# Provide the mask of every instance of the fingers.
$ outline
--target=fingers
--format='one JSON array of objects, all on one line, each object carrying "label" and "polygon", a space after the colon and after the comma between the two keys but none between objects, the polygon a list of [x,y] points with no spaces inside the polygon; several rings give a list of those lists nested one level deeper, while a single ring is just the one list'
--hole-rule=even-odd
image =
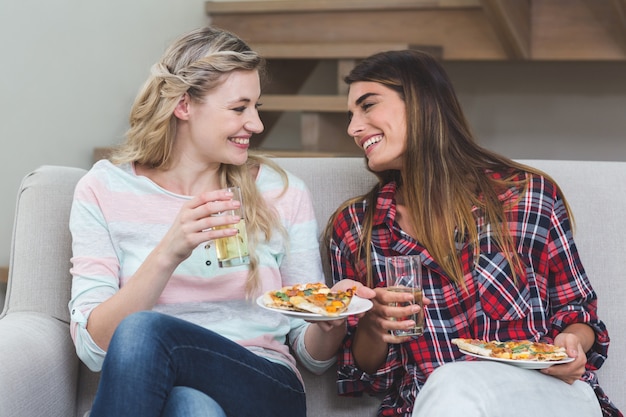
[{"label": "fingers", "polygon": [[377,297],[373,299],[374,307],[366,313],[366,319],[359,320],[359,326],[365,325],[369,327],[371,332],[375,332],[384,342],[396,344],[410,340],[413,336],[397,336],[391,333],[394,331],[409,331],[413,329],[416,323],[413,319],[407,319],[415,313],[420,311],[420,306],[416,304],[411,304],[404,306],[396,306],[399,304],[406,301],[406,294],[389,292],[382,288],[376,288]]},{"label": "fingers", "polygon": [[[380,337],[384,342],[393,344],[402,343],[411,339],[413,336],[396,336],[391,332],[396,331],[408,331],[414,328],[416,321],[407,318],[420,311],[420,306],[414,303],[414,296],[409,293],[391,292],[386,290],[386,288],[368,288],[359,282],[348,279],[344,279],[335,284],[332,288],[333,291],[340,291],[355,287],[357,288],[356,293],[359,297],[370,299],[374,302],[373,308],[367,312],[359,315],[359,326],[368,327]],[[430,304],[430,300],[424,297],[424,305]]]},{"label": "fingers", "polygon": [[410,340],[414,336],[396,336],[388,332],[383,335],[383,339],[386,343],[391,344],[398,344],[403,343]]},{"label": "fingers", "polygon": [[238,201],[233,199],[233,193],[224,189],[225,190],[219,190],[203,193],[193,198],[189,203],[190,209],[194,210],[198,218],[201,218],[218,214],[239,208],[242,204]]},{"label": "fingers", "polygon": [[[186,258],[194,248],[205,242],[225,237],[236,235],[238,232],[234,225],[240,220],[239,216],[229,214],[228,211],[239,207],[241,203],[233,199],[233,193],[226,190],[216,190],[201,194],[191,199],[182,206],[175,220],[164,238],[163,243],[169,247],[171,252],[175,254],[177,258]],[[224,215],[216,215],[225,211]]]},{"label": "fingers", "polygon": [[372,289],[368,287],[361,285],[362,286],[358,287],[357,286],[356,295],[362,298],[369,299],[373,298],[376,296],[376,292]]},{"label": "fingers", "polygon": [[349,279],[344,279],[335,284],[331,289],[333,291],[345,291],[352,288],[356,287],[356,295],[362,298],[371,299],[376,296],[376,292],[372,289],[363,285],[362,283]]},{"label": "fingers", "polygon": [[190,232],[201,232],[207,235],[204,240],[215,239],[236,234],[234,227],[226,228],[224,226],[235,225],[241,218],[230,212],[240,207],[241,203],[237,200],[233,200],[233,193],[224,189],[204,193],[197,196],[190,200],[182,210],[188,209],[182,216],[182,220],[191,228]]},{"label": "fingers", "polygon": [[[542,373],[555,377],[569,384],[573,384],[577,380],[584,374],[587,359],[581,345],[579,343],[579,348],[575,350],[577,354],[569,356],[576,359],[570,363],[559,365],[554,365],[548,368],[541,370]],[[569,355],[569,349],[567,354]]]},{"label": "fingers", "polygon": [[385,288],[376,288],[376,298],[378,302],[384,305],[395,305],[399,304],[402,305],[406,303],[414,303],[414,295],[411,293],[399,292],[395,292],[389,291]]}]

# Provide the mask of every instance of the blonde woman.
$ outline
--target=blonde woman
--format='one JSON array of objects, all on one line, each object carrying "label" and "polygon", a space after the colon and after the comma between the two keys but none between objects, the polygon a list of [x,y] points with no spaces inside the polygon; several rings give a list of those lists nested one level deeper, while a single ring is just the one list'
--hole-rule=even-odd
[{"label": "blonde woman", "polygon": [[[103,372],[90,416],[271,416],[306,416],[304,389],[290,349],[307,368],[320,373],[331,365],[345,330],[344,321],[312,324],[258,308],[253,300],[265,291],[305,281],[324,281],[318,249],[317,227],[308,191],[303,182],[264,158],[248,156],[251,137],[264,129],[258,114],[263,60],[235,35],[215,28],[201,28],[176,39],[156,65],[133,106],[126,141],[109,160],[98,161],[76,187],[70,222],[73,240],[71,318],[71,332],[79,356],[90,369]],[[218,228],[238,222],[237,216],[211,216],[241,205],[225,187],[238,186],[243,190],[251,263],[220,269],[211,241],[238,233],[236,228]]]},{"label": "blonde woman", "polygon": [[[482,148],[474,140],[451,83],[442,66],[428,54],[417,51],[394,51],[373,55],[357,65],[347,77],[349,120],[348,132],[365,154],[368,168],[377,175],[379,182],[368,194],[355,198],[339,210],[329,227],[332,268],[335,280],[354,279],[375,289],[374,307],[358,320],[349,318],[348,332],[338,364],[340,394],[353,395],[365,392],[385,395],[378,414],[382,416],[422,417],[581,416],[622,416],[601,390],[594,371],[602,365],[608,353],[609,335],[597,312],[597,299],[580,260],[573,237],[569,209],[559,186],[547,175]],[[572,361],[536,371],[490,361],[477,361],[463,354],[451,341],[454,337],[504,341],[526,339],[549,342],[564,347]],[[416,337],[393,337],[390,331],[410,328],[414,323],[405,319],[414,307],[390,307],[413,295],[386,291],[385,257],[417,254],[422,260],[423,291],[426,298],[424,335]]]}]

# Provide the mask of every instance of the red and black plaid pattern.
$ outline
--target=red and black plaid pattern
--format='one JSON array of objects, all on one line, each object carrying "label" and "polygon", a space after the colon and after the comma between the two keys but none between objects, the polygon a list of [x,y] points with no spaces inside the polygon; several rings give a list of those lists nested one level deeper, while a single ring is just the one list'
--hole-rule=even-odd
[{"label": "red and black plaid pattern", "polygon": [[[606,328],[597,316],[597,300],[580,260],[563,200],[554,184],[537,175],[520,174],[518,180],[530,179],[522,197],[516,189],[509,189],[499,197],[513,204],[507,212],[509,229],[525,270],[514,281],[511,277],[511,266],[493,241],[492,228],[476,209],[480,249],[478,260],[467,242],[457,248],[465,274],[466,289],[460,288],[450,280],[424,247],[401,230],[396,222],[395,183],[385,184],[378,193],[375,209],[372,242],[370,247],[375,286],[384,286],[386,281],[384,262],[386,256],[418,254],[422,257],[424,295],[433,302],[426,308],[425,335],[402,344],[390,345],[386,363],[374,374],[364,374],[355,364],[351,348],[357,320],[350,317],[348,334],[339,357],[338,370],[338,390],[341,395],[359,395],[364,392],[377,394],[386,393],[379,416],[410,416],[415,397],[432,371],[444,363],[466,359],[450,341],[454,338],[477,338],[491,340],[526,339],[551,342],[556,335],[572,323],[588,323],[596,332],[596,342],[588,354],[587,371],[582,379],[593,387],[600,401],[605,416],[622,416],[603,392],[593,371],[599,368],[607,357],[609,338]],[[364,200],[343,210],[335,221],[330,246],[330,258],[335,281],[348,278],[365,283],[365,258],[357,265],[356,258],[364,215],[367,204]]]}]

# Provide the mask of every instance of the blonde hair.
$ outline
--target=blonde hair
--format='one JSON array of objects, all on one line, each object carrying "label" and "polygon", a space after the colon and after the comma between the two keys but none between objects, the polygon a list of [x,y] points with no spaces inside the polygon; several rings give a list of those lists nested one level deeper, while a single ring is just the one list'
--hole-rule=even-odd
[{"label": "blonde hair", "polygon": [[178,120],[173,114],[176,106],[184,94],[188,94],[191,100],[199,102],[213,89],[220,85],[226,75],[236,70],[246,70],[263,72],[264,62],[258,54],[250,49],[246,43],[231,33],[217,28],[205,27],[193,31],[177,39],[165,52],[160,61],[153,65],[150,75],[135,100],[131,110],[129,120],[130,128],[127,132],[125,142],[114,153],[111,158],[114,163],[136,162],[154,168],[168,169]]},{"label": "blonde hair", "polygon": [[[430,54],[414,50],[380,52],[360,62],[345,79],[348,84],[363,81],[379,83],[397,92],[405,103],[407,124],[407,148],[403,156],[403,171],[391,170],[373,173],[378,177],[378,184],[366,194],[349,201],[336,212],[327,226],[326,235],[332,234],[332,223],[341,209],[352,203],[366,200],[367,208],[356,262],[366,262],[367,282],[371,286],[373,282],[371,252],[373,217],[377,194],[381,187],[390,182],[395,181],[407,207],[411,207],[409,220],[414,228],[420,241],[453,282],[464,288],[464,272],[456,250],[457,244],[467,241],[473,247],[475,260],[479,252],[478,227],[472,207],[478,207],[480,213],[492,227],[494,239],[511,265],[514,279],[523,267],[507,224],[506,210],[512,202],[502,203],[497,196],[509,188],[517,189],[521,198],[526,189],[528,180],[516,181],[515,176],[528,172],[541,175],[554,182],[549,176],[540,171],[518,163],[481,147],[475,142],[451,82],[442,66]],[[502,179],[495,179],[488,172],[502,173]],[[567,211],[571,215],[568,203],[564,200]]]},{"label": "blonde hair", "polygon": [[[137,96],[131,110],[129,120],[130,127],[127,132],[125,142],[112,151],[110,158],[114,164],[137,163],[153,168],[166,169],[171,166],[171,155],[176,133],[177,121],[174,111],[181,98],[186,94],[195,102],[201,102],[206,95],[221,84],[227,75],[236,70],[256,71],[263,75],[265,64],[262,58],[242,40],[230,32],[212,27],[203,27],[185,34],[171,44],[157,63],[153,65],[150,75]],[[276,212],[265,203],[255,184],[251,171],[255,172],[261,164],[267,164],[280,173],[286,188],[288,184],[287,175],[279,166],[263,156],[249,156],[246,163],[240,166],[222,164],[219,175],[221,187],[240,186],[243,195],[251,261],[246,287],[248,295],[252,297],[259,288],[258,259],[254,249],[260,237],[269,240],[274,230],[284,231]]]}]

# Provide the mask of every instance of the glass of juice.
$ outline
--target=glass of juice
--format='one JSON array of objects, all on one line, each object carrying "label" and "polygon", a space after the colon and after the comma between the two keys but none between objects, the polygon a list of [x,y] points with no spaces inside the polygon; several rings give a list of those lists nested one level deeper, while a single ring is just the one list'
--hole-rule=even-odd
[{"label": "glass of juice", "polygon": [[239,187],[228,187],[227,190],[233,193],[233,199],[238,200],[241,204],[238,209],[221,212],[215,215],[235,215],[240,217],[240,221],[236,224],[232,225],[227,225],[216,227],[216,229],[232,228],[233,227],[237,228],[238,233],[233,236],[216,239],[215,242],[218,263],[220,267],[229,267],[249,264],[248,242],[244,214],[244,204],[241,191]]},{"label": "glass of juice", "polygon": [[405,303],[392,303],[392,306],[403,307],[412,304],[417,304],[421,307],[420,311],[403,318],[396,318],[396,320],[412,320],[416,323],[411,329],[401,330],[394,330],[390,332],[396,336],[418,336],[423,334],[424,326],[424,316],[422,294],[422,271],[421,260],[418,255],[410,255],[408,256],[399,256],[387,257],[385,260],[387,288],[388,291],[410,293],[414,295],[412,301]]}]

